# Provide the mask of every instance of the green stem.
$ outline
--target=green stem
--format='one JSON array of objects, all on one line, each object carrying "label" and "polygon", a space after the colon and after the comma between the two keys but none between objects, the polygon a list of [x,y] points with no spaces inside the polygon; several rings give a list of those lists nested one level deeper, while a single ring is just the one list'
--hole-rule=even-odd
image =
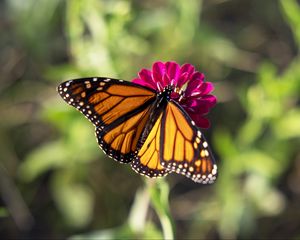
[{"label": "green stem", "polygon": [[146,218],[149,206],[149,204],[150,198],[149,193],[146,188],[145,188],[138,190],[135,196],[135,199],[130,212],[129,217],[129,224],[131,228],[134,232],[140,233],[144,231],[146,223]]},{"label": "green stem", "polygon": [[150,201],[159,218],[162,228],[164,239],[166,239],[170,240],[174,239],[174,226],[170,212],[169,203],[169,187],[167,183],[166,183],[164,179],[153,179],[147,181],[147,186],[150,193]]}]

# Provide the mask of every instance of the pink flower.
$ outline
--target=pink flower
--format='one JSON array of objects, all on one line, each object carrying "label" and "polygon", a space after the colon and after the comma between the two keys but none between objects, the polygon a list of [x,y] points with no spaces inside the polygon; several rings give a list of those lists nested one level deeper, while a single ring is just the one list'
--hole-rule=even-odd
[{"label": "pink flower", "polygon": [[171,95],[171,99],[179,103],[186,111],[199,128],[208,128],[210,125],[209,120],[205,116],[216,103],[216,97],[210,93],[213,91],[214,87],[211,82],[204,82],[205,77],[203,73],[197,72],[192,64],[185,64],[181,66],[175,62],[155,62],[152,67],[152,71],[147,69],[142,69],[139,73],[139,78],[133,79],[133,82],[153,89],[159,92],[163,91],[166,86],[170,85],[174,85],[174,90]]}]

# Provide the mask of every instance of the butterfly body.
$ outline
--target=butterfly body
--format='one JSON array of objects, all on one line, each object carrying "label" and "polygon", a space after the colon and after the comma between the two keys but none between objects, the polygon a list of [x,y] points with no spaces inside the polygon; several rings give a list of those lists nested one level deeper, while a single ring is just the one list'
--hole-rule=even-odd
[{"label": "butterfly body", "polygon": [[94,124],[97,140],[100,147],[107,155],[119,162],[124,163],[130,163],[132,168],[140,174],[150,177],[155,177],[164,176],[171,172],[175,172],[186,176],[199,183],[213,183],[217,175],[217,168],[207,143],[199,129],[180,105],[178,102],[173,100],[170,96],[177,90],[172,83],[157,91],[137,84],[116,79],[102,78],[95,78],[76,79],[62,83],[58,88],[58,92],[65,101],[80,111]]}]

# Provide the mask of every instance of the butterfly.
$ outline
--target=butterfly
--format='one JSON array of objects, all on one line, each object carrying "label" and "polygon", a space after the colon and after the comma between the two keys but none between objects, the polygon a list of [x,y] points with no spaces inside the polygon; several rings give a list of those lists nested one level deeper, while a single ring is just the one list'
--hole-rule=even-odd
[{"label": "butterfly", "polygon": [[150,177],[161,177],[173,172],[183,175],[191,179],[195,182],[205,184],[212,183],[216,180],[217,174],[217,166],[207,142],[199,129],[179,103],[170,98],[171,94],[174,90],[174,86],[170,85],[166,86],[163,90],[159,91],[131,82],[115,79],[96,77],[71,80],[61,83],[58,87],[58,92],[63,99],[70,105],[76,108],[82,113],[94,124],[97,140],[100,147],[107,155],[119,162],[130,164],[133,170],[142,175]]}]

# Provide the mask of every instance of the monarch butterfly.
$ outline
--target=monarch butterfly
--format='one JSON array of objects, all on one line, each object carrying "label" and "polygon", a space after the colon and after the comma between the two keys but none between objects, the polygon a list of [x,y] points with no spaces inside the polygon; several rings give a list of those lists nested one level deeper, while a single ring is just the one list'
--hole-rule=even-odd
[{"label": "monarch butterfly", "polygon": [[[198,183],[213,183],[217,176],[217,166],[206,141],[200,130],[190,116],[194,116],[196,121],[204,127],[208,126],[208,120],[200,117],[199,113],[207,113],[209,108],[213,106],[216,100],[215,96],[206,94],[213,90],[212,83],[203,83],[204,75],[195,71],[193,66],[185,63],[181,68],[176,62],[155,62],[152,72],[146,69],[141,70],[139,74],[140,78],[131,82],[115,79],[96,77],[71,80],[58,85],[58,91],[61,97],[69,104],[76,108],[86,116],[95,125],[97,140],[99,145],[107,155],[121,163],[130,163],[131,167],[138,173],[150,177],[159,177],[164,176],[171,172],[175,172],[183,175]],[[185,110],[190,111],[189,115]]]},{"label": "monarch butterfly", "polygon": [[170,97],[175,90],[173,84],[169,84],[160,91],[156,91],[151,88],[134,83],[116,79],[94,77],[67,81],[59,85],[58,90],[59,94],[68,104],[73,106],[81,112],[94,124],[98,143],[101,149],[109,156],[119,162],[124,163],[130,163],[131,167],[138,173],[150,177],[160,177],[172,172],[181,174],[191,179],[195,182],[205,184],[214,182],[217,176],[217,166],[206,141],[203,135],[194,122],[182,107]]}]

